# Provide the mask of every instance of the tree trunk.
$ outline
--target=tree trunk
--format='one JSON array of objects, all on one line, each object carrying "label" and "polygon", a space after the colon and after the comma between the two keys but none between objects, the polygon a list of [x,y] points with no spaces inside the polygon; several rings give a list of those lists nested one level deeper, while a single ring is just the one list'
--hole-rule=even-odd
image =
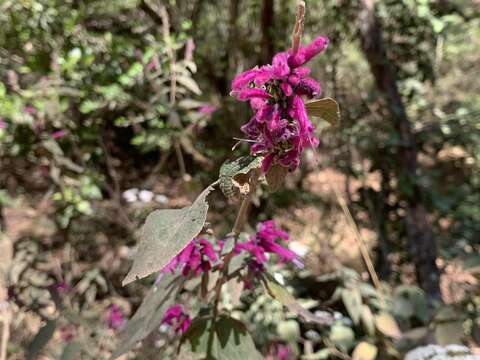
[{"label": "tree trunk", "polygon": [[261,25],[262,37],[261,41],[262,47],[260,62],[260,64],[265,64],[270,63],[272,58],[274,54],[274,35],[273,31],[274,25],[274,0],[263,0],[261,16]]},{"label": "tree trunk", "polygon": [[360,33],[362,49],[367,59],[377,87],[384,96],[395,128],[400,136],[401,142],[399,147],[397,176],[400,181],[407,181],[409,190],[399,189],[401,198],[406,201],[406,223],[409,248],[416,270],[417,281],[427,294],[431,302],[441,300],[441,295],[439,285],[439,272],[436,262],[437,250],[434,235],[427,219],[427,214],[421,194],[421,189],[416,181],[417,163],[417,152],[415,144],[415,137],[397,86],[397,82],[394,70],[388,61],[380,23],[376,15],[373,0],[361,0],[360,23]]}]

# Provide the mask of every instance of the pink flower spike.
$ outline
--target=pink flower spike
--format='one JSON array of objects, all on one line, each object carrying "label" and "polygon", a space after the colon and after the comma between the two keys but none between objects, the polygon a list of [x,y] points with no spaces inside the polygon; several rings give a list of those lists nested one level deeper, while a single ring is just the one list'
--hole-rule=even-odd
[{"label": "pink flower spike", "polygon": [[72,289],[70,285],[66,282],[65,281],[61,281],[59,282],[58,282],[53,285],[53,289],[60,295],[65,295],[69,293]]},{"label": "pink flower spike", "polygon": [[0,129],[6,129],[7,125],[7,123],[1,119],[0,120]]},{"label": "pink flower spike", "polygon": [[289,345],[281,344],[282,343],[271,344],[268,354],[266,358],[266,360],[289,360],[293,359],[293,355],[294,355]]},{"label": "pink flower spike", "polygon": [[268,99],[272,96],[265,91],[266,90],[255,88],[245,88],[239,92],[238,99],[242,101],[248,100],[256,98],[263,99]]},{"label": "pink flower spike", "polygon": [[328,46],[329,40],[328,38],[323,36],[319,36],[312,42],[305,47],[301,47],[296,54],[291,54],[288,60],[290,67],[295,68],[300,66],[306,63],[321,52]]},{"label": "pink flower spike", "polygon": [[37,109],[34,107],[30,105],[24,107],[24,111],[29,114],[34,115],[37,113]]},{"label": "pink flower spike", "polygon": [[259,70],[258,68],[253,68],[255,69],[248,70],[236,76],[232,82],[232,92],[235,93],[246,87],[251,82],[255,79],[257,75]]},{"label": "pink flower spike", "polygon": [[67,133],[67,131],[65,130],[60,130],[53,132],[51,135],[54,139],[58,139],[64,137]]},{"label": "pink flower spike", "polygon": [[256,263],[260,265],[264,264],[267,260],[266,253],[277,254],[282,262],[293,262],[298,266],[302,267],[300,260],[296,253],[295,253],[289,249],[282,246],[275,241],[279,239],[288,240],[289,237],[287,232],[277,227],[272,219],[264,222],[260,223],[259,229],[256,234],[251,237],[247,242],[239,243],[235,246],[236,253],[243,251],[249,252],[253,257]]},{"label": "pink flower spike", "polygon": [[188,39],[185,46],[185,60],[190,61],[193,59],[193,53],[196,47],[193,39],[192,38],[188,38]]},{"label": "pink flower spike", "polygon": [[277,79],[281,79],[287,76],[290,72],[290,68],[288,65],[288,61],[287,54],[285,53],[280,53],[276,55],[275,55],[273,59],[272,60],[272,72],[273,76]]},{"label": "pink flower spike", "polygon": [[297,92],[301,95],[305,95],[309,98],[312,98],[320,95],[321,93],[321,87],[320,85],[315,79],[311,78],[305,78],[299,82],[297,86]]},{"label": "pink flower spike", "polygon": [[115,330],[122,328],[126,323],[126,319],[124,317],[123,313],[118,305],[114,304],[112,304],[109,308],[107,312],[107,316],[106,318],[107,324],[110,329]]},{"label": "pink flower spike", "polygon": [[183,276],[187,276],[191,273],[198,276],[201,273],[210,269],[212,265],[212,263],[218,260],[217,252],[212,244],[209,240],[202,238],[195,238],[177,255],[166,265],[160,270],[160,273],[173,272],[179,268],[181,269]]},{"label": "pink flower spike", "polygon": [[310,98],[317,96],[321,93],[320,83],[309,77],[310,69],[302,65],[324,50],[328,44],[328,38],[320,36],[305,47],[300,47],[294,55],[291,50],[276,54],[272,60],[272,64],[253,68],[238,75],[233,81],[231,94],[242,101],[249,101],[255,116],[246,124],[240,128],[245,134],[250,145],[251,154],[264,156],[262,169],[265,173],[273,164],[282,165],[292,172],[300,165],[301,155],[306,147],[315,148],[320,142],[314,135],[314,127],[307,115],[305,106],[302,96]]},{"label": "pink flower spike", "polygon": [[217,108],[214,106],[210,104],[206,104],[202,106],[198,109],[198,112],[206,115],[210,115],[216,111],[217,111]]},{"label": "pink flower spike", "polygon": [[191,319],[189,315],[185,313],[181,305],[175,304],[166,310],[161,324],[166,324],[171,326],[174,330],[176,332],[181,334],[185,333],[188,329],[191,323]]}]

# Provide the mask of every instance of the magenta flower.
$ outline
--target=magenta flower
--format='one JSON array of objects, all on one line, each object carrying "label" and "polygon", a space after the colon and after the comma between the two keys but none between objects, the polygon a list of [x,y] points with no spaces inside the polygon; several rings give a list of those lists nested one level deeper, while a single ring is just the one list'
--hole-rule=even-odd
[{"label": "magenta flower", "polygon": [[115,304],[112,304],[109,308],[107,312],[106,319],[107,324],[110,329],[115,330],[122,328],[125,324],[126,320],[119,306]]},{"label": "magenta flower", "polygon": [[70,285],[66,282],[64,281],[60,281],[54,284],[53,285],[53,289],[60,295],[65,295],[69,293],[72,289]]},{"label": "magenta flower", "polygon": [[147,70],[154,70],[156,71],[160,69],[161,67],[158,55],[156,54],[154,54],[151,59],[147,66],[146,65]]},{"label": "magenta flower", "polygon": [[5,129],[7,127],[7,123],[2,119],[0,117],[0,129]]},{"label": "magenta flower", "polygon": [[174,331],[181,334],[185,333],[189,327],[191,322],[190,316],[184,312],[182,306],[177,303],[166,310],[161,324],[167,324],[173,327]]},{"label": "magenta flower", "polygon": [[63,130],[54,131],[56,132],[51,133],[51,135],[54,139],[58,139],[64,137],[67,133],[67,131],[62,129]]},{"label": "magenta flower", "polygon": [[185,60],[190,61],[193,59],[193,55],[195,48],[195,44],[193,39],[192,38],[188,38],[185,47]]},{"label": "magenta flower", "polygon": [[293,354],[289,345],[278,343],[271,345],[268,354],[266,358],[268,360],[287,360],[292,359]]},{"label": "magenta flower", "polygon": [[206,115],[210,115],[216,111],[217,109],[216,107],[210,104],[206,104],[202,106],[198,109],[198,112]]},{"label": "magenta flower", "polygon": [[29,114],[34,115],[37,113],[37,109],[34,107],[30,105],[24,107],[24,111]]},{"label": "magenta flower", "polygon": [[60,328],[60,335],[61,339],[65,342],[69,342],[73,340],[76,334],[76,327],[72,324],[68,324],[61,327]]},{"label": "magenta flower", "polygon": [[253,257],[255,262],[259,265],[263,265],[267,260],[266,253],[277,254],[282,262],[287,262],[292,261],[298,265],[301,263],[297,255],[292,251],[275,242],[279,239],[287,241],[289,237],[287,232],[277,227],[272,219],[261,223],[260,224],[259,229],[255,235],[251,236],[247,242],[239,243],[235,246],[235,250],[238,254],[241,251],[248,251]]},{"label": "magenta flower", "polygon": [[242,101],[250,101],[250,107],[256,112],[249,122],[243,125],[241,129],[253,143],[251,150],[252,154],[264,155],[263,170],[267,171],[274,162],[293,170],[298,167],[303,150],[307,147],[316,148],[320,142],[314,135],[314,127],[308,118],[302,96],[310,98],[317,96],[321,93],[320,84],[314,79],[309,77],[310,68],[301,66],[325,49],[330,41],[325,37],[321,36],[305,47],[300,47],[296,53],[291,50],[275,55],[271,65],[266,65],[248,70],[240,74],[233,80],[231,94]]},{"label": "magenta flower", "polygon": [[176,256],[166,265],[160,270],[161,274],[169,271],[174,272],[179,266],[182,270],[182,274],[186,276],[192,273],[196,275],[211,269],[212,263],[218,260],[217,253],[212,243],[208,240],[204,238],[195,238]]}]

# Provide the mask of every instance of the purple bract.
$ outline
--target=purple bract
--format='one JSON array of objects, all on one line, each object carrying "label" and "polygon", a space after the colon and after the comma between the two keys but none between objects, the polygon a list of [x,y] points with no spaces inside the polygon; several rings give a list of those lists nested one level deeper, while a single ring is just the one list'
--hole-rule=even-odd
[{"label": "purple bract", "polygon": [[272,164],[277,163],[291,170],[297,169],[304,147],[316,148],[320,142],[314,135],[314,127],[308,118],[302,96],[313,98],[321,93],[320,84],[314,79],[309,77],[310,69],[302,66],[326,48],[328,44],[328,38],[321,36],[305,47],[300,47],[296,53],[291,50],[275,55],[271,65],[266,65],[248,70],[240,74],[233,80],[231,94],[242,101],[249,101],[255,114],[241,129],[254,143],[251,148],[251,153],[265,156],[262,166],[263,170],[267,172]]},{"label": "purple bract", "polygon": [[174,331],[181,334],[185,333],[189,327],[191,322],[190,316],[184,312],[182,306],[177,303],[166,310],[161,324],[167,324],[173,327]]},{"label": "purple bract", "polygon": [[112,304],[109,308],[107,312],[106,319],[107,324],[110,329],[116,330],[121,328],[126,324],[126,320],[119,306],[115,304]]},{"label": "purple bract", "polygon": [[262,266],[267,260],[266,254],[269,253],[278,255],[282,262],[287,262],[292,261],[296,263],[300,261],[297,255],[292,251],[275,242],[279,239],[286,240],[289,238],[288,233],[276,226],[273,220],[270,220],[260,223],[259,229],[256,234],[251,236],[247,242],[239,243],[235,246],[235,252],[245,251],[249,252],[254,258],[255,263]]},{"label": "purple bract", "polygon": [[179,266],[182,270],[182,275],[187,276],[191,271],[195,276],[205,271],[210,270],[213,262],[217,261],[218,257],[213,244],[208,240],[204,238],[195,238],[176,256],[166,265],[161,270],[161,274],[169,271],[174,272]]}]

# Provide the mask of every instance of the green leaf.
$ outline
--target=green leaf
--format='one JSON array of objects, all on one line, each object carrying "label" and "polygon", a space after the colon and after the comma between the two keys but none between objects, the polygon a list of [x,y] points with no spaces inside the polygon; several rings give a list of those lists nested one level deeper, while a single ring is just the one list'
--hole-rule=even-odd
[{"label": "green leaf", "polygon": [[83,345],[81,342],[75,341],[71,341],[64,347],[60,360],[74,360],[78,357],[75,356],[77,355],[81,352]]},{"label": "green leaf", "polygon": [[121,355],[127,352],[134,347],[137,343],[145,338],[155,329],[159,326],[163,318],[165,310],[173,303],[174,299],[173,293],[175,289],[174,275],[170,273],[165,273],[159,282],[152,287],[147,294],[136,312],[126,325],[119,335],[119,340],[117,348],[112,355],[111,359],[115,359]]},{"label": "green leaf", "polygon": [[328,348],[324,348],[324,349],[318,351],[312,354],[304,355],[302,355],[301,360],[325,360],[329,359],[332,354],[332,350]]},{"label": "green leaf", "polygon": [[305,321],[310,322],[316,323],[322,325],[332,324],[333,319],[330,314],[326,312],[315,314],[311,312],[298,303],[294,297],[289,293],[285,286],[280,285],[270,274],[266,273],[263,278],[264,282],[263,283],[265,287],[268,294],[275,299],[281,303],[294,313],[300,315]]},{"label": "green leaf", "polygon": [[32,360],[37,358],[41,351],[46,345],[50,340],[54,334],[57,326],[56,320],[49,320],[39,331],[28,346],[27,351],[27,360]]},{"label": "green leaf", "polygon": [[287,168],[278,164],[273,164],[269,169],[265,176],[268,185],[270,190],[273,192],[278,190],[283,184],[285,180],[285,178],[288,172]]},{"label": "green leaf", "polygon": [[463,321],[454,321],[450,322],[440,323],[435,326],[435,336],[437,343],[441,345],[458,344],[462,344],[465,336],[464,331],[463,325]]},{"label": "green leaf", "polygon": [[437,310],[435,317],[435,337],[439,345],[457,344],[461,344],[463,339],[465,336],[463,325],[464,318],[463,318],[461,313],[451,305],[446,305]]},{"label": "green leaf", "polygon": [[357,325],[360,321],[362,309],[362,298],[359,290],[355,288],[346,288],[342,290],[342,300],[346,308],[348,313],[355,325]]},{"label": "green leaf", "polygon": [[375,316],[375,322],[377,329],[384,335],[396,339],[400,338],[402,335],[401,331],[395,319],[390,314],[385,312],[381,312],[381,313]]},{"label": "green leaf", "polygon": [[208,205],[206,198],[213,189],[213,184],[201,193],[191,206],[180,209],[163,209],[152,212],[147,218],[142,230],[140,237],[140,244],[131,269],[123,281],[123,286],[133,281],[147,276],[161,269],[175,256],[184,249],[187,245],[202,229],[205,222],[208,209]]},{"label": "green leaf", "polygon": [[191,77],[187,76],[177,76],[176,81],[184,87],[192,92],[197,95],[201,95],[202,93],[197,83]]},{"label": "green leaf", "polygon": [[211,318],[203,317],[197,318],[193,320],[188,330],[183,336],[178,357],[179,360],[215,359],[222,360],[258,360],[263,359],[262,355],[258,352],[252,339],[245,326],[239,321],[225,315],[220,315],[215,322]]},{"label": "green leaf", "polygon": [[299,338],[300,340],[300,328],[298,322],[293,320],[285,320],[287,321],[282,321],[278,323],[277,328],[277,332],[279,336],[283,341],[290,342],[296,342]]},{"label": "green leaf", "polygon": [[362,323],[366,333],[372,337],[375,333],[375,320],[373,315],[370,309],[367,305],[363,304],[362,307],[361,315],[360,315]]},{"label": "green leaf", "polygon": [[96,110],[102,106],[102,103],[98,101],[86,100],[83,102],[82,102],[79,108],[80,112],[84,114],[89,113],[95,110]]},{"label": "green leaf", "polygon": [[333,99],[328,97],[323,99],[315,100],[309,102],[305,104],[308,116],[312,116],[319,117],[331,124],[333,126],[337,125],[340,120],[340,112],[338,103]]},{"label": "green leaf", "polygon": [[351,328],[341,324],[335,324],[331,329],[330,335],[329,337],[331,341],[343,351],[348,351],[353,345],[355,341],[355,334]]},{"label": "green leaf", "polygon": [[231,162],[225,162],[221,167],[219,177],[221,190],[227,198],[232,198],[240,192],[245,194],[249,192],[250,188],[249,183],[250,172],[260,167],[264,157],[249,156],[241,157]]},{"label": "green leaf", "polygon": [[352,355],[352,359],[355,360],[374,360],[376,357],[378,352],[378,348],[376,346],[366,342],[362,341],[355,348]]},{"label": "green leaf", "polygon": [[407,319],[414,316],[426,323],[430,316],[427,301],[425,295],[423,291],[417,287],[413,286],[399,286],[395,291],[394,297],[393,308],[392,312],[398,317]]}]

